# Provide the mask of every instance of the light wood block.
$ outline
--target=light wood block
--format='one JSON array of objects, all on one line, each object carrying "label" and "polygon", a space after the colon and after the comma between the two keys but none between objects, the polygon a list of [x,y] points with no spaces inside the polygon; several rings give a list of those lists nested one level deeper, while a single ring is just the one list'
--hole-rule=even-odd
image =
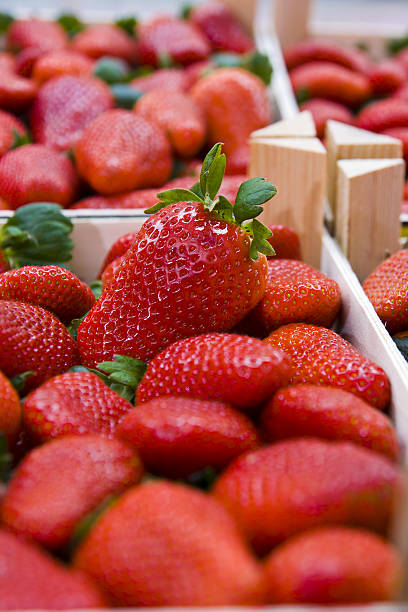
[{"label": "light wood block", "polygon": [[320,265],[321,246],[323,222],[323,209],[325,193],[326,163],[326,150],[318,138],[268,138],[266,139],[254,139],[250,141],[251,153],[249,172],[250,177],[262,176],[268,179],[277,186],[277,194],[266,206],[262,216],[265,223],[270,224],[282,224],[291,227],[298,233],[301,243],[303,257],[306,262],[316,267]]},{"label": "light wood block", "polygon": [[337,161],[337,184],[336,237],[343,251],[360,281],[364,280],[387,256],[396,252],[399,248],[400,223],[399,219],[405,170],[405,165],[402,159],[354,159]]},{"label": "light wood block", "polygon": [[303,111],[294,116],[293,118],[281,120],[251,133],[251,139],[266,138],[297,138],[301,137],[308,138],[312,138],[316,136],[315,126],[312,115],[309,111]]},{"label": "light wood block", "polygon": [[299,42],[309,37],[309,17],[312,3],[311,0],[270,0],[273,4],[275,29],[283,49],[288,45]]},{"label": "light wood block", "polygon": [[249,32],[252,32],[254,27],[254,23],[257,5],[257,0],[222,0],[222,2],[228,6],[237,17],[242,24],[246,27]]},{"label": "light wood block", "polygon": [[336,217],[336,183],[337,161],[343,159],[378,159],[402,158],[402,144],[400,140],[387,136],[378,134],[364,130],[329,119],[326,126],[325,137],[325,142],[328,154],[328,199],[333,211],[334,216]]}]

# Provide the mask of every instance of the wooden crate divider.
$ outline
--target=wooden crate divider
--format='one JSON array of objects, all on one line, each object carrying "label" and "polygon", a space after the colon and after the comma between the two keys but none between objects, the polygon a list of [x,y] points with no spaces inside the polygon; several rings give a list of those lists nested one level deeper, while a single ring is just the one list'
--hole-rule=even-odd
[{"label": "wooden crate divider", "polygon": [[252,132],[251,139],[280,138],[312,138],[316,136],[316,132],[312,114],[308,111],[304,111],[299,113],[292,118],[283,120],[276,122],[256,131]]}]

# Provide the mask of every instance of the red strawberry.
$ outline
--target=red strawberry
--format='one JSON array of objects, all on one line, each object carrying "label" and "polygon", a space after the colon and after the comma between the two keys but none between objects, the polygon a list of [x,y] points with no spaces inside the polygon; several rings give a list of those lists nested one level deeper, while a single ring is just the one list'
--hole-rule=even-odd
[{"label": "red strawberry", "polygon": [[[267,267],[265,257],[257,255],[257,249],[263,253],[270,253],[271,248],[264,238],[271,233],[256,220],[247,223],[244,231],[241,224],[259,212],[261,207],[254,208],[254,202],[265,203],[275,194],[275,187],[260,177],[241,184],[234,207],[225,199],[215,197],[221,183],[225,159],[221,152],[221,144],[216,144],[205,158],[201,178],[201,195],[188,190],[164,191],[162,200],[150,212],[159,211],[144,224],[133,245],[128,251],[115,279],[81,324],[77,335],[84,365],[92,366],[112,358],[115,353],[149,360],[178,339],[213,331],[228,331],[253,308],[264,293]],[[254,235],[252,243],[248,232]]]},{"label": "red strawberry", "polygon": [[104,608],[108,605],[104,595],[89,579],[84,573],[77,571],[72,571],[35,546],[28,543],[23,539],[12,534],[0,528],[0,559],[2,570],[0,577],[0,597],[1,605],[4,610],[63,610],[94,608]]},{"label": "red strawberry", "polygon": [[13,146],[16,136],[25,136],[27,132],[24,124],[13,115],[9,113],[0,110],[0,156],[7,152]]},{"label": "red strawberry", "polygon": [[97,116],[113,107],[113,98],[109,88],[103,81],[95,78],[66,75],[51,79],[41,87],[32,108],[31,117],[31,129],[36,142],[43,144],[51,148],[61,151],[66,151],[76,144],[85,129],[92,121]]},{"label": "red strawberry", "polygon": [[341,305],[341,294],[338,284],[321,272],[300,261],[283,259],[272,259],[268,260],[268,278],[265,293],[263,297],[251,314],[268,333],[274,329],[289,323],[303,322],[312,323],[326,327],[330,327],[338,315]]},{"label": "red strawberry", "polygon": [[79,172],[91,185],[94,189],[103,194],[115,194],[138,188],[160,186],[169,178],[171,167],[171,159],[170,144],[164,132],[159,126],[152,123],[132,112],[120,109],[103,112],[91,122],[83,131],[74,148],[76,164]]},{"label": "red strawberry", "polygon": [[262,414],[262,432],[265,439],[270,442],[282,439],[306,436],[315,436],[331,440],[347,440],[384,454],[395,460],[399,457],[398,439],[394,428],[390,420],[382,413],[351,393],[332,387],[319,386],[310,384],[300,384],[281,389],[276,394],[269,402]]},{"label": "red strawberry", "polygon": [[187,80],[184,71],[179,68],[164,68],[156,70],[150,74],[141,77],[137,77],[130,82],[131,86],[145,93],[150,91],[166,89],[166,90],[186,92],[188,88]]},{"label": "red strawberry", "polygon": [[41,56],[34,64],[32,76],[39,85],[51,79],[59,76],[68,75],[79,77],[87,77],[91,76],[94,64],[92,60],[83,54],[69,49],[51,51]]},{"label": "red strawberry", "polygon": [[36,47],[27,47],[19,52],[16,58],[15,70],[18,75],[23,77],[30,78],[32,77],[32,72],[34,65],[38,59],[44,55],[44,51],[40,48]]},{"label": "red strawberry", "polygon": [[229,51],[239,53],[245,53],[254,49],[254,43],[234,14],[228,7],[220,2],[214,1],[193,7],[188,16],[189,21],[202,31],[214,50]]},{"label": "red strawberry", "polygon": [[103,291],[112,280],[116,271],[119,267],[126,255],[123,255],[110,262],[103,272],[101,276]]},{"label": "red strawberry", "polygon": [[192,157],[200,151],[205,141],[206,133],[206,125],[200,108],[190,97],[183,93],[160,89],[146,93],[135,105],[134,110],[138,115],[158,125],[165,131],[169,138],[174,154],[184,158]]},{"label": "red strawberry", "polygon": [[217,68],[217,64],[211,59],[207,59],[197,62],[195,62],[185,67],[184,70],[185,80],[187,84],[187,91],[191,89],[194,84],[201,78],[205,76],[210,72]]},{"label": "red strawberry", "polygon": [[65,371],[79,362],[76,344],[60,321],[53,315],[44,309],[37,306],[20,302],[0,300],[0,370],[10,378],[28,371],[36,372],[27,381],[25,387],[26,391],[34,388],[53,376]]},{"label": "red strawberry", "polygon": [[408,101],[403,100],[396,98],[381,100],[374,102],[363,108],[357,116],[356,121],[356,125],[360,128],[376,132],[381,132],[390,128],[397,127],[408,126]]},{"label": "red strawberry", "polygon": [[14,73],[16,68],[16,60],[14,56],[10,53],[4,52],[0,52],[0,72],[3,73]]},{"label": "red strawberry", "polygon": [[90,25],[76,35],[72,41],[70,48],[87,56],[96,59],[106,56],[114,57],[118,57],[133,63],[136,58],[136,41],[121,28],[113,24],[100,24]]},{"label": "red strawberry", "polygon": [[20,147],[5,154],[0,160],[0,195],[11,207],[15,209],[27,203],[45,201],[58,203],[67,207],[75,198],[78,188],[78,179],[71,161],[65,156],[42,145],[33,144]]},{"label": "red strawberry", "polygon": [[404,100],[408,102],[408,83],[406,83],[406,84],[402,86],[393,93],[392,98],[395,98]]},{"label": "red strawberry", "polygon": [[251,409],[269,398],[279,388],[287,385],[292,374],[290,359],[280,351],[276,351],[259,340],[234,334],[204,334],[204,335],[181,340],[171,345],[151,361],[137,390],[136,401],[141,403],[158,396],[177,395],[216,400],[229,403],[243,410]]},{"label": "red strawberry", "polygon": [[408,277],[407,273],[408,257],[408,250],[402,250],[388,258],[377,267],[366,279],[363,283],[363,288],[374,307],[378,315],[385,325],[391,335],[408,328]]},{"label": "red strawberry", "polygon": [[381,132],[382,134],[390,136],[397,139],[401,140],[403,149],[403,156],[405,160],[406,164],[408,164],[408,122],[407,125],[403,127],[398,127],[390,128]]},{"label": "red strawberry", "polygon": [[67,434],[74,434],[79,435],[91,433],[97,433],[108,437],[112,437],[119,421],[132,407],[130,403],[110,388],[97,376],[90,372],[67,372],[49,380],[27,396],[24,401],[24,418],[27,429],[35,438],[41,441]]},{"label": "red strawberry", "polygon": [[29,47],[36,48],[45,51],[64,48],[68,43],[68,36],[59,23],[55,21],[48,21],[31,18],[29,19],[20,19],[13,21],[8,29],[6,37],[6,49],[16,52]]},{"label": "red strawberry", "polygon": [[21,77],[14,72],[10,67],[10,63],[6,54],[2,54],[4,59],[0,58],[0,108],[8,110],[15,113],[19,113],[27,109],[34,99],[37,92],[37,84],[32,80]]},{"label": "red strawberry", "polygon": [[352,114],[348,108],[342,104],[321,98],[314,98],[299,105],[300,111],[308,110],[311,112],[315,124],[317,137],[323,138],[325,133],[325,128],[327,120],[335,120],[343,123],[350,124],[354,124],[354,119]]},{"label": "red strawberry", "polygon": [[366,531],[336,526],[312,530],[292,538],[274,550],[268,558],[265,565],[268,587],[268,602],[276,604],[349,604],[364,602],[392,601],[399,596],[402,583],[402,561],[398,552],[393,546],[376,535]]},{"label": "red strawberry", "polygon": [[182,397],[161,397],[142,404],[132,410],[122,419],[117,430],[117,435],[134,446],[149,471],[172,478],[182,478],[209,466],[221,470],[233,459],[248,450],[253,450],[259,446],[259,439],[255,428],[247,417],[231,408],[228,404]]},{"label": "red strawberry", "polygon": [[207,58],[211,51],[210,46],[203,34],[194,26],[183,20],[172,17],[164,16],[160,16],[137,26],[138,56],[139,63],[155,66],[159,65],[162,58],[169,58],[176,64],[187,64]]},{"label": "red strawberry", "polygon": [[102,275],[102,274],[106,267],[116,259],[120,257],[126,253],[135,240],[138,232],[131,232],[121,236],[113,243],[105,257],[98,275],[99,279]]},{"label": "red strawberry", "polygon": [[[10,266],[7,258],[2,250],[0,250],[0,274],[10,269]],[[1,205],[0,208],[2,208]]]},{"label": "red strawberry", "polygon": [[402,50],[398,52],[395,56],[395,58],[405,70],[407,75],[408,75],[408,50],[407,48],[403,48]]},{"label": "red strawberry", "polygon": [[390,385],[384,370],[362,355],[348,342],[331,330],[314,325],[302,323],[296,323],[283,326],[270,334],[265,341],[273,346],[282,350],[292,357],[295,373],[292,378],[292,384],[305,383],[334,386],[353,393],[378,409],[385,409],[389,403],[390,393]]},{"label": "red strawberry", "polygon": [[281,225],[268,225],[269,230],[272,232],[272,236],[267,240],[272,246],[275,252],[274,259],[288,259],[301,260],[301,250],[299,237],[293,229],[286,226]]},{"label": "red strawberry", "polygon": [[262,554],[294,534],[320,525],[341,523],[361,526],[384,533],[388,528],[402,491],[401,471],[388,459],[379,454],[348,442],[328,442],[312,438],[283,441],[245,454],[233,461],[215,483],[213,494],[235,518],[241,528],[256,550]]},{"label": "red strawberry", "polygon": [[259,604],[264,600],[264,588],[262,571],[245,544],[233,520],[215,500],[200,491],[182,485],[163,482],[147,483],[129,490],[111,508],[107,510],[80,546],[74,558],[75,565],[85,571],[107,590],[115,603],[120,606],[193,606]]},{"label": "red strawberry", "polygon": [[29,452],[14,473],[2,502],[1,515],[3,524],[13,531],[25,535],[50,548],[59,548],[67,544],[75,528],[84,516],[101,504],[108,496],[119,493],[141,479],[143,472],[142,466],[138,458],[128,445],[118,440],[110,440],[96,435],[76,436],[63,437],[45,444]]},{"label": "red strawberry", "polygon": [[394,59],[387,58],[374,65],[368,74],[372,89],[374,95],[384,95],[393,93],[396,90],[403,85],[407,78],[406,70]]},{"label": "red strawberry", "polygon": [[357,73],[338,65],[327,62],[319,62],[315,61],[300,66],[290,71],[290,79],[296,96],[300,99],[314,98],[316,97],[329,99],[347,106],[354,107],[358,106],[370,98],[371,92],[371,88],[369,80],[365,75]]},{"label": "red strawberry", "polygon": [[284,57],[288,71],[302,64],[319,61],[323,61],[337,64],[357,72],[365,73],[371,68],[371,62],[368,55],[364,52],[352,47],[345,47],[323,39],[308,39],[285,48]]},{"label": "red strawberry", "polygon": [[9,380],[1,371],[0,373],[0,432],[5,435],[11,443],[15,440],[21,428],[21,410],[19,396]]}]

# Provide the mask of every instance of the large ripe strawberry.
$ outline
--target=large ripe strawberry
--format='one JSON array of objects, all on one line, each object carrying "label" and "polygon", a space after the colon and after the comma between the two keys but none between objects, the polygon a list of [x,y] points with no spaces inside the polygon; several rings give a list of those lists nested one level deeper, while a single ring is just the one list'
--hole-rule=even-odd
[{"label": "large ripe strawberry", "polygon": [[7,112],[0,110],[0,156],[1,156],[14,146],[13,145],[17,138],[27,136],[27,132],[23,123],[13,115]]},{"label": "large ripe strawberry", "polygon": [[21,19],[13,21],[8,29],[6,37],[6,46],[9,51],[17,52],[28,47],[40,49],[42,51],[46,51],[65,48],[68,43],[68,36],[60,24],[55,21],[49,21],[31,18],[29,19]]},{"label": "large ripe strawberry", "polygon": [[97,191],[103,194],[115,194],[138,188],[160,186],[168,180],[171,170],[171,155],[170,144],[165,133],[159,126],[148,121],[132,112],[120,109],[114,109],[103,113],[94,119],[83,131],[74,148],[76,164],[79,172],[90,184]]},{"label": "large ripe strawberry", "polygon": [[377,267],[366,279],[363,283],[363,288],[374,307],[378,315],[385,325],[390,334],[405,330],[408,326],[408,276],[407,272],[408,260],[408,250],[402,250],[388,258]]},{"label": "large ripe strawberry", "polygon": [[273,346],[282,350],[292,357],[294,367],[293,384],[306,383],[334,386],[353,393],[378,409],[385,409],[389,403],[390,395],[390,383],[383,369],[362,355],[348,342],[331,330],[311,324],[299,323],[285,325],[271,333],[265,341]]},{"label": "large ripe strawberry", "polygon": [[80,280],[70,271],[58,266],[52,265],[48,266],[27,266],[14,270],[7,271],[0,275],[0,300],[15,300],[35,304],[49,310],[65,323],[69,323],[75,318],[81,317],[91,308],[95,301],[95,297],[90,288]]},{"label": "large ripe strawberry", "polygon": [[81,435],[91,433],[96,433],[109,437],[113,437],[117,425],[121,418],[132,408],[131,404],[108,386],[93,372],[68,372],[52,378],[29,394],[24,401],[24,419],[26,427],[35,439],[43,441],[67,434]]},{"label": "large ripe strawberry", "polygon": [[213,147],[204,160],[200,181],[192,190],[178,189],[163,192],[158,196],[163,200],[148,212],[156,214],[144,223],[133,246],[129,249],[112,284],[91,310],[79,327],[78,340],[84,365],[93,366],[118,354],[150,360],[159,352],[179,339],[212,331],[228,331],[253,308],[264,294],[267,268],[265,255],[258,256],[258,252],[270,254],[272,249],[265,239],[272,233],[255,218],[262,210],[262,205],[276,193],[276,188],[262,178],[255,178],[243,183],[238,192],[234,207],[225,197],[216,195],[221,184],[226,158],[221,152],[221,144]]},{"label": "large ripe strawberry", "polygon": [[402,155],[404,159],[406,164],[408,164],[408,122],[407,125],[400,127],[395,127],[387,129],[381,132],[383,134],[401,140],[402,144]]},{"label": "large ripe strawberry", "polygon": [[19,397],[15,389],[5,375],[0,370],[0,432],[6,436],[10,442],[13,442],[16,438],[21,428],[22,417]]},{"label": "large ripe strawberry", "polygon": [[292,440],[286,440],[245,454],[233,461],[215,483],[213,494],[235,518],[241,528],[256,550],[262,554],[289,537],[306,529],[327,524],[343,524],[356,525],[384,533],[389,527],[402,492],[402,474],[400,469],[387,458],[377,453],[348,442],[329,442],[313,438],[299,438]]},{"label": "large ripe strawberry", "polygon": [[278,391],[265,407],[261,417],[262,431],[265,440],[271,442],[282,439],[306,436],[317,436],[321,438],[332,440],[348,440],[381,453],[395,460],[399,457],[399,446],[396,432],[388,417],[359,398],[355,395],[334,387],[319,386],[311,384],[300,384],[287,387]]},{"label": "large ripe strawberry", "polygon": [[222,469],[233,459],[248,450],[252,450],[258,447],[260,443],[255,427],[248,418],[224,403],[183,397],[160,397],[139,405],[128,413],[121,421],[116,432],[119,437],[132,445],[137,451],[146,467],[150,472],[171,478],[184,478],[207,467]]},{"label": "large ripe strawberry", "polygon": [[407,75],[405,69],[394,59],[387,58],[374,65],[368,74],[370,81],[373,93],[375,96],[379,96],[391,94],[403,85],[407,79]]},{"label": "large ripe strawberry", "polygon": [[162,68],[144,76],[137,77],[130,82],[130,85],[141,92],[147,93],[146,92],[165,89],[166,90],[186,92],[189,84],[186,77],[184,70],[177,68]]},{"label": "large ripe strawberry", "polygon": [[302,111],[307,110],[311,112],[315,125],[317,138],[323,138],[325,134],[325,128],[327,120],[333,120],[348,124],[354,124],[354,119],[352,114],[348,108],[342,104],[321,98],[314,98],[300,104],[299,109]]},{"label": "large ripe strawberry", "polygon": [[2,610],[63,610],[97,608],[105,608],[108,604],[103,594],[97,587],[83,572],[73,571],[60,563],[36,546],[28,543],[22,538],[8,532],[4,529],[0,529],[0,559],[2,570],[0,577],[0,599]]},{"label": "large ripe strawberry", "polygon": [[228,158],[227,167],[231,167],[235,173],[245,173],[249,160],[249,150],[248,139],[252,132],[268,124],[270,120],[270,108],[266,87],[260,78],[241,68],[220,68],[199,80],[190,91],[190,95],[202,109],[206,118],[209,144],[213,144],[218,141],[222,141]]},{"label": "large ripe strawberry", "polygon": [[74,558],[74,564],[86,572],[104,587],[118,606],[191,606],[261,604],[264,599],[264,586],[261,568],[248,549],[234,522],[221,505],[203,492],[178,484],[163,482],[147,483],[129,490],[103,515],[80,546]]},{"label": "large ripe strawberry", "polygon": [[275,225],[267,225],[272,234],[268,241],[272,246],[275,252],[274,258],[279,259],[289,259],[300,260],[302,259],[300,241],[296,232],[292,228],[279,224]]},{"label": "large ripe strawberry", "polygon": [[207,58],[211,50],[209,43],[198,28],[183,20],[167,16],[160,16],[138,25],[136,30],[138,46],[137,53],[139,63],[155,66],[159,66],[163,59],[171,59],[174,63],[184,65]]},{"label": "large ripe strawberry", "polygon": [[37,92],[37,84],[31,79],[24,78],[18,75],[15,71],[15,60],[8,54],[4,53],[0,55],[0,108],[11,111],[14,113],[19,113],[25,111],[33,101]]},{"label": "large ripe strawberry", "polygon": [[84,516],[100,505],[107,497],[121,492],[141,479],[143,472],[143,468],[137,456],[128,445],[118,440],[111,440],[95,435],[76,436],[67,435],[63,437],[49,442],[28,453],[14,473],[2,501],[1,514],[2,523],[14,532],[22,534],[49,548],[59,548],[67,544],[75,528]]},{"label": "large ripe strawberry", "polygon": [[105,24],[96,24],[88,26],[77,34],[73,39],[71,43],[70,48],[87,56],[96,59],[106,56],[122,58],[133,64],[136,58],[136,41],[121,28],[116,25],[107,23]]},{"label": "large ripe strawberry", "polygon": [[111,281],[120,265],[125,257],[125,253],[124,255],[120,256],[109,263],[103,271],[101,275],[102,289],[104,290]]},{"label": "large ripe strawberry", "polygon": [[27,203],[44,201],[58,203],[63,206],[67,206],[74,201],[78,190],[78,179],[72,163],[67,157],[58,152],[54,151],[43,145],[35,144],[28,144],[6,153],[0,160],[0,197],[4,199],[11,208],[15,209]]},{"label": "large ripe strawberry", "polygon": [[32,72],[35,62],[46,53],[39,48],[35,47],[27,47],[18,53],[16,57],[16,61],[15,70],[17,74],[23,77],[30,78],[32,77]]},{"label": "large ripe strawberry", "polygon": [[67,370],[79,362],[76,344],[64,326],[54,315],[40,307],[34,305],[13,301],[0,300],[0,370],[10,378],[28,371],[35,372],[26,382],[25,391],[32,389],[54,376]]},{"label": "large ripe strawberry", "polygon": [[227,6],[220,2],[212,1],[193,7],[188,16],[189,21],[197,27],[205,36],[214,50],[229,51],[239,53],[245,53],[254,49],[254,43],[234,14]]},{"label": "large ripe strawberry", "polygon": [[265,568],[268,592],[268,604],[352,604],[385,601],[394,601],[400,594],[403,576],[402,560],[396,548],[378,536],[365,530],[336,526],[311,530],[292,538],[275,549],[266,560]]},{"label": "large ripe strawberry", "polygon": [[408,126],[408,101],[396,98],[390,98],[388,99],[376,101],[363,108],[357,116],[356,121],[356,125],[360,128],[376,132],[380,132],[390,128]]},{"label": "large ripe strawberry", "polygon": [[161,89],[146,93],[135,105],[134,110],[138,115],[160,126],[167,134],[175,155],[185,158],[192,157],[198,153],[205,142],[206,132],[206,126],[202,112],[199,106],[185,93]]},{"label": "large ripe strawberry", "polygon": [[290,70],[303,64],[318,61],[324,61],[340,65],[356,72],[365,73],[371,68],[371,62],[369,56],[364,52],[355,48],[342,46],[331,41],[316,39],[309,39],[291,45],[284,50],[284,57],[287,68]]},{"label": "large ripe strawberry", "polygon": [[83,54],[69,49],[51,51],[43,55],[35,62],[32,73],[33,78],[39,85],[57,76],[70,75],[80,77],[86,77],[91,75],[94,64],[92,60]]},{"label": "large ripe strawberry", "polygon": [[108,251],[103,261],[102,265],[98,274],[99,279],[102,275],[102,274],[106,267],[116,259],[124,255],[128,250],[135,240],[138,233],[137,231],[125,234],[119,237],[112,245]]}]

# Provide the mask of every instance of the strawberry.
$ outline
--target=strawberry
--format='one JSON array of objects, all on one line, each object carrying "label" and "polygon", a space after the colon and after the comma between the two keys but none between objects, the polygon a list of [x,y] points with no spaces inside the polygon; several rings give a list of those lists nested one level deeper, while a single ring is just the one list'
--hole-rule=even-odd
[{"label": "strawberry", "polygon": [[131,232],[121,236],[113,243],[105,257],[99,272],[98,274],[98,278],[101,278],[103,272],[107,267],[112,262],[126,253],[135,240],[138,232]]},{"label": "strawberry", "polygon": [[32,80],[21,77],[14,72],[10,67],[11,63],[6,55],[2,54],[4,59],[0,58],[0,108],[11,111],[15,113],[19,113],[27,109],[35,98],[37,91],[37,84]]},{"label": "strawberry", "polygon": [[387,458],[379,454],[348,442],[329,442],[312,438],[300,438],[293,440],[286,440],[242,455],[233,461],[215,483],[213,494],[233,516],[258,553],[262,554],[289,537],[304,530],[331,523],[356,525],[380,532],[386,532],[402,491],[402,474],[399,468]]},{"label": "strawberry", "polygon": [[75,318],[82,316],[91,308],[95,301],[95,297],[90,288],[76,277],[73,273],[59,266],[50,265],[48,266],[29,266],[5,272],[0,276],[0,300],[15,300],[35,304],[50,311],[65,323],[69,323]]},{"label": "strawberry", "polygon": [[363,108],[357,116],[356,121],[357,127],[376,132],[381,132],[390,128],[408,126],[408,101],[395,98],[388,99],[376,101]]},{"label": "strawberry", "polygon": [[401,140],[403,149],[403,156],[405,160],[406,164],[408,164],[408,124],[402,127],[398,127],[390,128],[381,132],[382,134],[390,136],[397,139]]},{"label": "strawberry", "polygon": [[4,253],[0,249],[0,274],[10,269],[10,266],[8,261]]},{"label": "strawberry", "polygon": [[292,384],[305,383],[334,386],[353,393],[378,409],[385,409],[389,403],[390,395],[390,387],[388,379],[384,371],[373,362],[363,356],[348,342],[331,330],[311,324],[299,323],[293,323],[281,327],[270,334],[265,342],[284,351],[292,357],[295,372],[292,378]]},{"label": "strawberry", "polygon": [[209,466],[215,469],[222,469],[233,459],[248,450],[252,450],[258,447],[260,443],[256,430],[250,420],[227,404],[215,401],[206,401],[183,397],[160,397],[142,404],[132,410],[122,419],[117,430],[117,435],[135,448],[147,469],[151,472],[171,478],[184,478]]},{"label": "strawberry", "polygon": [[272,236],[267,240],[272,246],[275,252],[274,259],[288,259],[301,260],[301,250],[299,237],[293,229],[282,225],[276,224],[278,225],[268,225],[269,230],[272,232]]},{"label": "strawberry", "polygon": [[408,75],[408,52],[407,48],[402,48],[395,56],[395,58],[405,70],[407,75]]},{"label": "strawberry", "polygon": [[408,83],[406,83],[406,84],[402,86],[395,91],[392,96],[392,98],[395,98],[404,100],[408,102]]},{"label": "strawberry", "polygon": [[65,371],[79,362],[76,344],[60,321],[52,314],[40,307],[34,305],[13,301],[0,300],[0,370],[10,378],[28,371],[35,372],[26,382],[25,391],[32,389],[54,376]]},{"label": "strawberry", "polygon": [[34,65],[39,58],[43,56],[45,52],[41,48],[35,47],[27,47],[19,52],[16,58],[15,68],[15,72],[20,76],[28,78],[31,78]]},{"label": "strawberry", "polygon": [[42,442],[66,434],[74,434],[79,435],[97,433],[108,437],[112,437],[119,421],[132,407],[128,401],[112,390],[95,374],[91,372],[78,371],[68,372],[52,378],[29,394],[24,401],[24,418],[27,429],[36,439]]},{"label": "strawberry", "polygon": [[323,39],[308,39],[303,41],[293,44],[284,50],[284,57],[287,68],[289,70],[306,63],[323,61],[337,64],[356,72],[367,73],[371,66],[371,62],[367,53],[352,47],[345,47]]},{"label": "strawberry", "polygon": [[86,127],[99,115],[112,108],[114,104],[113,97],[108,86],[99,79],[91,77],[85,77],[65,75],[48,80],[40,89],[32,108],[31,115],[31,128],[35,141],[58,151],[66,151],[76,144]]},{"label": "strawberry", "polygon": [[137,26],[137,33],[138,48],[137,52],[139,63],[155,66],[159,66],[163,59],[171,59],[174,63],[184,65],[207,58],[211,50],[210,46],[203,34],[193,25],[183,20],[174,17],[162,16],[150,20]]},{"label": "strawberry", "polygon": [[314,98],[300,104],[299,109],[300,111],[309,110],[311,113],[315,124],[317,137],[323,138],[325,133],[325,128],[327,120],[335,120],[343,123],[350,124],[354,124],[354,119],[352,114],[348,108],[342,104],[321,98]]},{"label": "strawberry", "polygon": [[261,420],[264,439],[270,442],[293,437],[314,436],[330,440],[347,440],[384,454],[394,460],[399,458],[399,447],[396,432],[390,420],[382,413],[351,393],[332,387],[319,386],[310,384],[299,384],[279,390],[266,406],[262,414]]},{"label": "strawberry", "polygon": [[270,122],[270,108],[266,87],[260,78],[241,68],[220,68],[199,80],[190,91],[191,96],[201,108],[207,121],[208,141],[211,145],[218,141],[222,141],[228,158],[228,166],[236,173],[245,173],[249,160],[249,147],[248,140],[251,133],[255,130],[265,126]]},{"label": "strawberry", "polygon": [[89,573],[109,594],[118,606],[196,606],[258,604],[264,601],[264,586],[261,568],[248,549],[234,522],[221,505],[204,493],[183,485],[163,481],[145,484],[130,489],[103,515],[80,546],[74,557],[74,565]]},{"label": "strawberry", "polygon": [[78,180],[73,165],[67,157],[42,145],[36,144],[29,144],[8,152],[0,160],[0,195],[11,207],[15,209],[27,203],[32,202],[46,201],[59,203],[63,206],[67,206],[74,201],[78,190]]},{"label": "strawberry", "polygon": [[404,84],[407,78],[406,70],[394,59],[387,58],[374,65],[368,74],[373,93],[375,96],[391,94]]},{"label": "strawberry", "polygon": [[160,186],[168,179],[171,171],[171,155],[169,142],[164,132],[160,127],[129,111],[118,109],[103,112],[91,122],[83,131],[74,148],[76,164],[79,172],[91,185],[94,189],[103,194],[115,194],[137,188]]},{"label": "strawberry", "polygon": [[20,433],[22,417],[19,396],[9,380],[1,371],[0,374],[0,432],[6,436],[11,444],[15,441],[19,432]]},{"label": "strawberry", "polygon": [[197,27],[204,35],[211,45],[212,49],[217,50],[229,51],[242,54],[253,50],[254,44],[251,38],[237,19],[232,11],[225,5],[220,2],[212,1],[192,8],[188,16],[189,21]]},{"label": "strawberry", "polygon": [[393,546],[378,536],[364,530],[338,526],[334,526],[311,530],[292,538],[275,549],[266,560],[265,569],[268,586],[268,603],[281,604],[299,603],[308,604],[340,604],[365,603],[381,601],[392,601],[399,596],[402,583],[403,570],[400,555]]},{"label": "strawberry", "polygon": [[1,513],[2,523],[11,530],[26,536],[49,548],[60,548],[68,544],[75,528],[86,515],[100,505],[108,496],[120,493],[126,488],[138,482],[142,477],[143,469],[139,459],[128,445],[118,440],[108,440],[98,435],[66,436],[53,440],[29,452],[13,474],[2,502]]},{"label": "strawberry", "polygon": [[137,114],[147,120],[160,126],[168,135],[174,154],[184,158],[192,157],[200,151],[205,141],[206,133],[206,127],[200,107],[188,96],[181,92],[160,89],[146,93],[135,105],[134,110]]},{"label": "strawberry", "polygon": [[213,147],[204,160],[200,181],[191,190],[179,189],[165,191],[158,195],[162,201],[148,211],[156,214],[144,223],[133,245],[128,251],[113,282],[80,325],[78,339],[84,365],[93,366],[104,360],[112,359],[115,353],[146,360],[151,358],[177,340],[202,333],[231,329],[261,298],[265,289],[267,267],[265,255],[258,256],[258,252],[270,254],[273,248],[264,239],[270,237],[270,231],[254,218],[263,208],[257,205],[267,202],[276,192],[276,188],[262,178],[255,178],[243,183],[238,192],[234,207],[225,197],[215,197],[221,183],[226,161],[219,145]]},{"label": "strawberry", "polygon": [[363,288],[377,313],[391,335],[408,328],[408,278],[407,274],[408,254],[408,250],[401,250],[385,260],[367,277],[363,283]]},{"label": "strawberry", "polygon": [[139,404],[158,396],[175,395],[190,396],[203,399],[211,399],[229,403],[236,407],[247,411],[268,399],[279,387],[287,386],[292,373],[290,359],[281,351],[273,349],[257,339],[231,334],[216,334],[212,333],[181,340],[170,346],[151,361],[137,390],[136,399]]},{"label": "strawberry", "polygon": [[188,88],[188,83],[185,75],[185,71],[179,68],[162,68],[144,76],[137,77],[130,82],[130,85],[141,92],[145,93],[150,91],[161,90],[186,92]]},{"label": "strawberry", "polygon": [[69,49],[62,49],[48,52],[40,57],[34,64],[32,75],[34,79],[39,85],[55,77],[66,75],[81,77],[87,77],[91,76],[94,64],[92,60],[83,54]]},{"label": "strawberry", "polygon": [[186,86],[188,92],[198,80],[213,71],[217,67],[216,62],[212,59],[207,59],[192,63],[184,68],[184,74]]},{"label": "strawberry", "polygon": [[299,101],[303,101],[309,98],[325,98],[354,108],[368,100],[371,94],[371,86],[368,78],[363,74],[357,73],[347,68],[328,62],[323,62],[313,61],[299,66],[291,70],[289,75],[293,89]]},{"label": "strawberry", "polygon": [[111,281],[120,265],[125,258],[125,254],[120,256],[109,263],[104,270],[101,276],[102,286],[103,291]]},{"label": "strawberry", "polygon": [[17,138],[27,136],[27,132],[24,124],[13,115],[7,112],[0,110],[0,157],[14,146],[13,145]]},{"label": "strawberry", "polygon": [[107,23],[102,24],[89,25],[75,36],[71,42],[70,48],[91,58],[96,59],[106,56],[122,58],[133,64],[136,58],[136,41],[121,28],[116,25]]},{"label": "strawberry", "polygon": [[68,36],[59,23],[55,21],[48,21],[31,18],[29,19],[22,19],[14,20],[8,29],[6,37],[6,46],[9,51],[17,52],[28,47],[40,49],[42,51],[47,51],[65,48],[68,43]]},{"label": "strawberry", "polygon": [[338,284],[323,273],[300,261],[273,258],[268,261],[268,279],[264,295],[251,314],[267,333],[283,325],[302,321],[329,328],[334,322],[339,312],[341,305],[341,294]]},{"label": "strawberry", "polygon": [[3,73],[15,73],[16,65],[16,60],[14,56],[10,53],[8,53],[4,51],[0,52],[0,72]]},{"label": "strawberry", "polygon": [[56,610],[64,610],[107,607],[108,603],[100,590],[89,579],[83,572],[73,571],[58,562],[39,548],[8,532],[4,529],[0,529],[0,559],[2,570],[0,577],[0,597],[1,605],[4,610]]}]

